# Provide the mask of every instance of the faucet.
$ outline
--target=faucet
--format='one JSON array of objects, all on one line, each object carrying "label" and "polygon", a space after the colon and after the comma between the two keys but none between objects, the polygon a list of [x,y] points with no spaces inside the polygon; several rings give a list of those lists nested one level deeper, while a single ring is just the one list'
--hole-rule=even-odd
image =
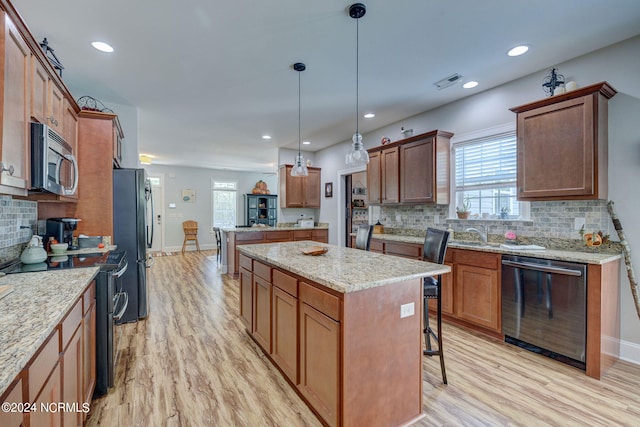
[{"label": "faucet", "polygon": [[478,229],[473,227],[466,228],[465,232],[474,232],[478,234],[480,239],[483,244],[488,244],[487,236],[486,231],[484,232]]}]

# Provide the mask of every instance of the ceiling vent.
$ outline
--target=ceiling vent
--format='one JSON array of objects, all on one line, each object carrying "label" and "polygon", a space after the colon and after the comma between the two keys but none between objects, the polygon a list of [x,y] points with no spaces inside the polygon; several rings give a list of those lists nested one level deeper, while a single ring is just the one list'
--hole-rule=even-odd
[{"label": "ceiling vent", "polygon": [[462,79],[461,75],[456,73],[439,81],[433,84],[439,89],[437,90],[441,90],[450,86],[456,83]]}]

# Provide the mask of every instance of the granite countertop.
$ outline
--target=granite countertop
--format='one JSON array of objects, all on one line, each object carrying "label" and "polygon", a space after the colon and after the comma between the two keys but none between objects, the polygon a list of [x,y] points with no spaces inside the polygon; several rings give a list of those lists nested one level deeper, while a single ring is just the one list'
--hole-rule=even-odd
[{"label": "granite countertop", "polygon": [[279,225],[275,227],[271,227],[267,226],[263,227],[259,226],[253,227],[226,227],[220,229],[224,232],[251,232],[262,231],[269,232],[282,231],[303,230],[324,229],[328,229],[328,224],[320,223],[313,227],[300,227],[292,225]]},{"label": "granite countertop", "polygon": [[[499,243],[490,243],[487,245],[470,245],[469,242],[451,240],[448,244],[449,248],[461,249],[495,253],[526,256],[536,258],[540,258],[590,264],[604,264],[622,258],[622,254],[616,253],[578,251],[562,249],[526,250],[508,249],[501,247]],[[387,241],[394,241],[407,243],[424,244],[424,237],[389,234],[373,234],[373,239],[377,239]]]},{"label": "granite countertop", "polygon": [[117,249],[117,245],[109,245],[102,248],[95,247],[89,248],[85,248],[74,250],[68,250],[63,253],[58,253],[60,254],[49,252],[47,256],[62,256],[69,255],[86,254],[103,253],[111,251]]},{"label": "granite countertop", "polygon": [[[399,282],[451,272],[449,266],[414,260],[372,252],[309,241],[297,241],[295,242],[271,243],[239,246],[238,250],[249,257],[259,260],[301,276],[342,293],[348,293]],[[325,254],[317,256],[304,255],[301,251],[313,246],[322,246],[330,249]]]},{"label": "granite countertop", "polygon": [[80,296],[87,286],[99,271],[99,267],[81,268],[6,275],[0,279],[0,285],[13,285],[12,292],[0,299],[0,359],[0,393],[1,395],[29,361]]}]

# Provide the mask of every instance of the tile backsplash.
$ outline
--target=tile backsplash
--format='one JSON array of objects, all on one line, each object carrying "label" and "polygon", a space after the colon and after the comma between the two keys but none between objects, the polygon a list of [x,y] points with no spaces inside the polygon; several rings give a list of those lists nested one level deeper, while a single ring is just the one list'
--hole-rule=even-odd
[{"label": "tile backsplash", "polygon": [[10,196],[0,196],[0,264],[18,257],[26,243],[28,242],[32,234],[31,230],[27,228],[19,229],[20,225],[28,227],[35,231],[37,222],[37,202],[14,199]]},{"label": "tile backsplash", "polygon": [[447,205],[384,206],[379,207],[379,211],[374,211],[373,220],[375,221],[379,218],[387,230],[405,234],[423,235],[425,229],[430,226],[453,229],[456,236],[464,237],[464,230],[469,227],[482,226],[494,241],[501,241],[506,230],[513,230],[521,238],[531,241],[542,239],[547,239],[571,241],[581,244],[581,235],[575,227],[577,219],[584,219],[586,233],[601,231],[605,234],[610,234],[613,241],[618,240],[608,213],[606,200],[596,200],[592,201],[558,201],[530,202],[530,218],[526,220],[473,219],[463,220],[448,218],[449,213]]}]

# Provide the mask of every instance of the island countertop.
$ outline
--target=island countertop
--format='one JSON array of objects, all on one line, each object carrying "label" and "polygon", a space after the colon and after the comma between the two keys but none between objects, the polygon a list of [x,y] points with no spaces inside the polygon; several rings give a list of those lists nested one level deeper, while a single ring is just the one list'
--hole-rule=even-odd
[{"label": "island countertop", "polygon": [[[302,276],[341,293],[348,293],[399,282],[447,273],[451,271],[449,266],[404,258],[310,241],[296,241],[292,242],[270,243],[238,246],[238,250],[245,255]],[[327,253],[317,256],[304,255],[302,251],[312,246],[321,246],[329,248]]]},{"label": "island countertop", "polygon": [[0,395],[4,392],[9,385],[25,366],[80,296],[87,286],[99,271],[99,267],[81,268],[17,274],[11,274],[0,278],[0,285],[12,285],[12,291],[0,300],[0,367]]}]

